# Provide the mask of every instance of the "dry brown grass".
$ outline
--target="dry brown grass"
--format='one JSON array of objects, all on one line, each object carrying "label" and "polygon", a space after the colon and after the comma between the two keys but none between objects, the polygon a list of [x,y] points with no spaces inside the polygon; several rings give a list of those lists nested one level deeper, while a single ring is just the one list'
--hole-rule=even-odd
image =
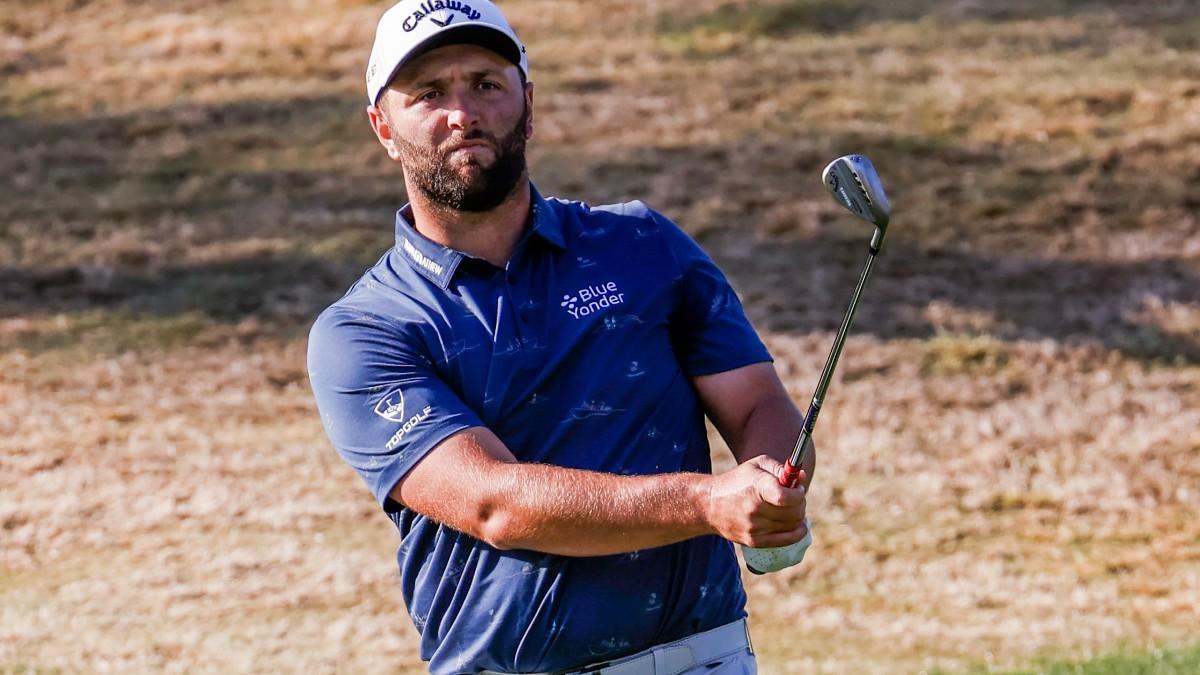
[{"label": "dry brown grass", "polygon": [[[869,289],[820,429],[821,462],[812,500],[819,544],[801,569],[747,581],[763,672],[885,673],[1023,663],[1032,658],[1195,639],[1200,588],[1200,240],[1196,239],[1200,148],[1200,11],[1187,2],[966,2],[831,0],[592,2],[506,1],[503,6],[531,46],[538,101],[533,171],[543,191],[599,201],[642,197],[692,230],[731,274],[798,402],[806,402],[863,255],[864,233],[823,194],[815,175],[835,155],[860,149],[876,160],[897,209],[889,246]],[[302,364],[306,323],[389,243],[389,214],[401,199],[397,174],[376,149],[362,117],[361,68],[381,3],[343,0],[289,3],[49,1],[6,6],[0,21],[0,569],[0,671],[22,667],[69,672],[389,672],[420,667],[395,580],[392,529],[324,440],[308,392]]]}]

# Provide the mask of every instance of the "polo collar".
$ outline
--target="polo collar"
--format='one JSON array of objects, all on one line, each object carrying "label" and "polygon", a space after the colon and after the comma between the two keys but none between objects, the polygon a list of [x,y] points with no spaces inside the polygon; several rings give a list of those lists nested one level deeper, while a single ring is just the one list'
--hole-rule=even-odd
[{"label": "polo collar", "polygon": [[560,249],[566,249],[566,244],[562,229],[562,225],[556,213],[542,196],[535,186],[531,185],[531,200],[533,216],[533,224],[530,232],[539,236]]},{"label": "polo collar", "polygon": [[406,215],[410,212],[410,204],[406,204],[396,212],[395,223],[396,244],[395,249],[399,256],[409,263],[413,269],[443,289],[447,287],[456,269],[466,255],[459,251],[445,247],[429,239],[417,231]]},{"label": "polo collar", "polygon": [[[440,287],[446,289],[463,259],[470,257],[466,253],[446,247],[429,239],[417,231],[406,215],[410,213],[410,204],[406,204],[396,212],[395,223],[396,250],[400,257],[407,261],[416,271]],[[518,244],[519,250],[532,235],[536,235],[560,249],[565,248],[562,226],[555,212],[531,183],[532,225]]]}]

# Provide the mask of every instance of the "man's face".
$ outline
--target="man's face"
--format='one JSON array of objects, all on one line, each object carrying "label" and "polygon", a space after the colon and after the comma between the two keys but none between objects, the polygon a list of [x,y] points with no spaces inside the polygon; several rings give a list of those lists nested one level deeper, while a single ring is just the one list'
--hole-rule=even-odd
[{"label": "man's face", "polygon": [[403,67],[382,95],[378,107],[367,108],[374,129],[391,157],[401,162],[409,189],[416,189],[432,202],[458,211],[481,212],[493,209],[508,197],[525,174],[525,144],[531,134],[532,85],[522,85],[518,68],[492,51],[473,45],[451,45],[430,51]]}]

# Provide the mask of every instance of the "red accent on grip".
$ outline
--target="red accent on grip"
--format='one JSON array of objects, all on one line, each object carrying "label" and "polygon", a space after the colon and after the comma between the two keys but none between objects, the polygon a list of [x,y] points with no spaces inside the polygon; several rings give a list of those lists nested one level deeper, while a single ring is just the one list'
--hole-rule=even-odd
[{"label": "red accent on grip", "polygon": [[784,470],[780,479],[780,483],[782,486],[791,488],[796,486],[798,482],[801,469],[788,463],[784,465]]}]

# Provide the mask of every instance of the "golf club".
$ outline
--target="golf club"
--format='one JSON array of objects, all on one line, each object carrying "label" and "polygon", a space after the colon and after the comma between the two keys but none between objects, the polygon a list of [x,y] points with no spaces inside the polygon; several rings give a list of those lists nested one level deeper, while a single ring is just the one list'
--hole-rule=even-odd
[{"label": "golf club", "polygon": [[[786,487],[795,487],[807,448],[861,296],[876,257],[880,252],[890,218],[890,205],[878,176],[871,162],[863,155],[846,155],[828,163],[822,174],[822,181],[838,202],[864,220],[873,224],[875,230],[869,245],[869,255],[857,283],[819,380],[792,453],[780,478],[780,483]],[[787,547],[758,549],[743,547],[743,553],[748,569],[757,574],[775,571],[794,563],[791,549],[806,548],[811,542],[811,531],[803,540]]]}]

